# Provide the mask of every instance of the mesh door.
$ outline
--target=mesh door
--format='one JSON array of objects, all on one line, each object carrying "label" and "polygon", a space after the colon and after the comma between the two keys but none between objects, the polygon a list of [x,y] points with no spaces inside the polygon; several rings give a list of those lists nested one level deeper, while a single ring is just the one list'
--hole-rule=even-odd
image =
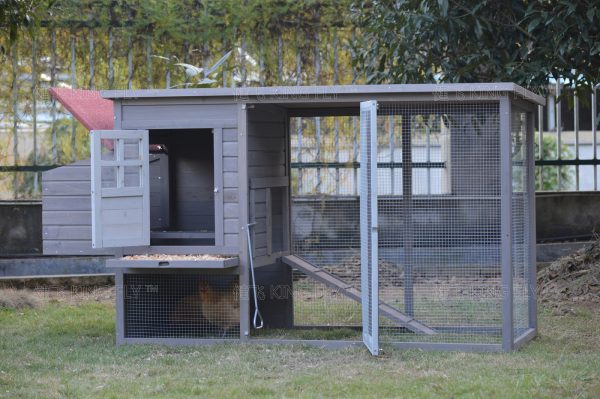
[{"label": "mesh door", "polygon": [[[500,149],[498,103],[450,104],[440,102],[431,104],[380,104],[378,115],[378,175],[380,300],[434,331],[428,334],[426,328],[412,332],[383,315],[380,321],[381,339],[389,341],[421,341],[447,343],[501,343],[502,304],[500,249]],[[383,270],[391,270],[389,279],[383,275]]]},{"label": "mesh door", "polygon": [[170,274],[136,273],[123,275],[125,338],[239,338],[239,293],[238,276],[227,275],[179,274]]},{"label": "mesh door", "polygon": [[378,271],[377,200],[378,196],[377,187],[377,104],[374,100],[361,103],[361,157],[360,180],[360,226],[361,248],[361,284],[362,304],[363,340],[373,355],[377,355],[379,350],[378,297]]}]

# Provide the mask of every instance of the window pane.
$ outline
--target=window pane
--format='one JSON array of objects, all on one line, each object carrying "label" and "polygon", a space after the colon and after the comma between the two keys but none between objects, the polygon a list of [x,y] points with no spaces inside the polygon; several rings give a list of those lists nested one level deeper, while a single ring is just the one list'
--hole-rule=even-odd
[{"label": "window pane", "polygon": [[115,140],[113,139],[102,139],[101,142],[101,160],[110,161],[114,161],[115,159]]},{"label": "window pane", "polygon": [[124,166],[124,187],[139,187],[141,186],[140,182],[141,178],[140,179],[141,173],[141,166]]},{"label": "window pane", "polygon": [[102,166],[101,169],[101,188],[117,188],[117,167],[113,166]]},{"label": "window pane", "polygon": [[140,147],[140,140],[136,139],[124,139],[124,160],[141,160]]}]

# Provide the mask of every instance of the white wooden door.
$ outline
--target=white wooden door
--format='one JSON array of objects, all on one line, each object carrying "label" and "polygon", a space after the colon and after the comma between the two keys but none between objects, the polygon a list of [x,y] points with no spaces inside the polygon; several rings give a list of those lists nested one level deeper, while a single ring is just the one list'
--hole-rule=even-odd
[{"label": "white wooden door", "polygon": [[379,355],[379,323],[378,266],[378,233],[377,228],[378,224],[377,185],[377,101],[367,101],[360,104],[360,227],[361,249],[361,289],[363,341],[373,355]]},{"label": "white wooden door", "polygon": [[150,245],[149,169],[148,130],[97,130],[91,132],[92,210],[92,247],[98,248]]}]

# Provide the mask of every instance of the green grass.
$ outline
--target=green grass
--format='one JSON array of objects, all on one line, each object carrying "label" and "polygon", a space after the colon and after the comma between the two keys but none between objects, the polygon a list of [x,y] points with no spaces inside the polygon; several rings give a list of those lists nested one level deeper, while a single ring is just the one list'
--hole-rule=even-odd
[{"label": "green grass", "polygon": [[114,306],[104,303],[85,303],[78,306],[52,303],[36,309],[0,311],[0,398],[35,398],[91,397],[96,398],[162,397],[176,398],[205,397],[393,397],[491,398],[600,397],[600,311],[581,307],[568,315],[559,316],[542,309],[540,316],[541,336],[522,350],[514,353],[488,354],[388,350],[379,358],[370,357],[366,349],[360,348],[333,351],[299,346],[258,346],[231,344],[206,347],[114,346]]}]

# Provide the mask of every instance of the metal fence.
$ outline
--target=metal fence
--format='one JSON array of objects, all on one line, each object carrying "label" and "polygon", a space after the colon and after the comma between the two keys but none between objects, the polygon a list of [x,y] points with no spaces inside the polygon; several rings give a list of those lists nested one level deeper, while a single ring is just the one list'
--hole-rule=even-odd
[{"label": "metal fence", "polygon": [[[600,111],[597,100],[597,87],[586,103],[558,84],[547,88],[547,107],[539,106],[536,118],[536,147],[535,152],[536,168],[536,191],[597,191],[600,177],[598,169],[598,115]],[[291,125],[291,152],[293,173],[297,181],[293,192],[299,196],[321,195],[357,195],[357,180],[359,164],[359,154],[358,117],[323,117],[319,118],[293,118]],[[414,161],[414,178],[426,182],[415,187],[414,195],[444,194],[448,192],[445,165],[450,150],[449,143],[426,123],[418,122],[420,133],[413,143]],[[378,138],[380,148],[390,154],[379,166],[382,172],[390,182],[385,188],[392,194],[401,194],[399,154],[391,149],[401,140],[397,121],[393,117],[380,124],[385,133]]]}]

